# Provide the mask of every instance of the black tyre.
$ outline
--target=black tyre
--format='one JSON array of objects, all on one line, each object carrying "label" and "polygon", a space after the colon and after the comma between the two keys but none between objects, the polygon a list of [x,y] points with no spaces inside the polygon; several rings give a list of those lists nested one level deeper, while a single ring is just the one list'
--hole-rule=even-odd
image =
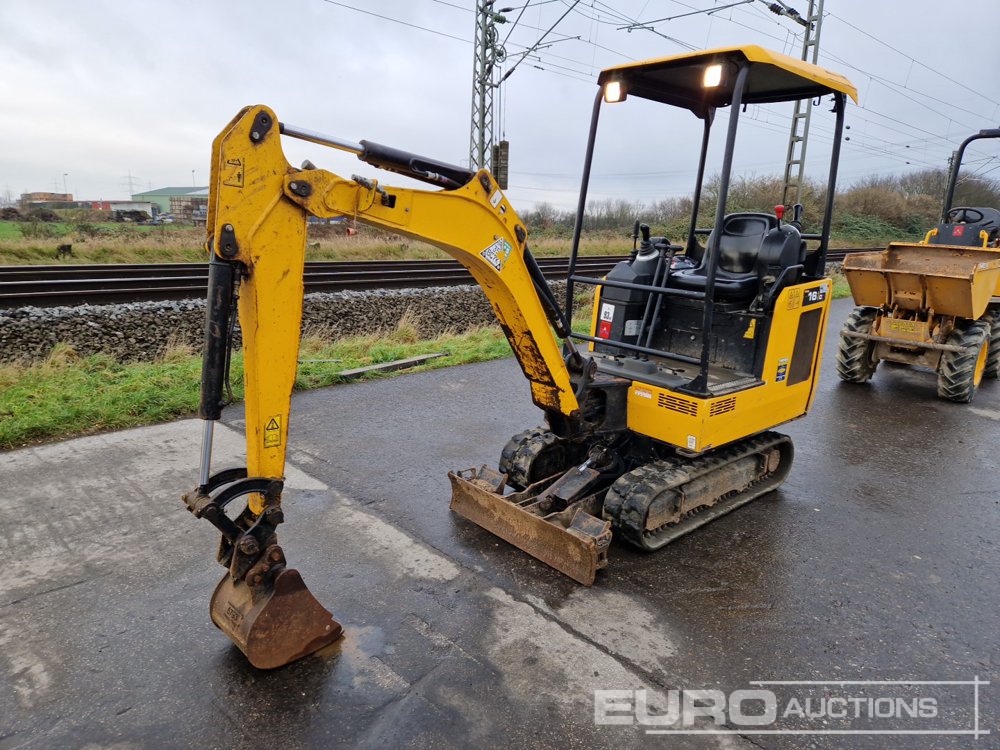
[{"label": "black tyre", "polygon": [[1000,310],[990,310],[984,315],[982,319],[990,324],[990,336],[987,357],[985,367],[983,374],[983,379],[992,380],[1000,379]]},{"label": "black tyre", "polygon": [[510,439],[502,451],[499,463],[499,471],[508,475],[507,484],[517,490],[523,489],[535,482],[565,471],[576,463],[579,453],[578,447],[542,428],[532,428],[516,435]]},{"label": "black tyre", "polygon": [[960,351],[947,351],[943,353],[938,370],[938,396],[944,399],[962,403],[971,402],[984,375],[987,361],[991,329],[990,325],[986,320],[970,321],[953,330],[946,340],[947,344],[961,347]]},{"label": "black tyre", "polygon": [[870,334],[879,309],[872,307],[858,306],[850,314],[844,324],[841,333],[836,366],[839,377],[846,382],[863,383],[871,379],[876,370],[878,363],[873,357],[875,346],[874,342],[844,334],[857,333]]}]

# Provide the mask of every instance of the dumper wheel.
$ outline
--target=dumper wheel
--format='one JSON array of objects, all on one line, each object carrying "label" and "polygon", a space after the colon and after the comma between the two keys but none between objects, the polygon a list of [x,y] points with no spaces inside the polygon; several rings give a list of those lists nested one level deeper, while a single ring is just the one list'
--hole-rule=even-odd
[{"label": "dumper wheel", "polygon": [[983,375],[983,379],[1000,379],[1000,310],[990,310],[982,319],[990,324],[991,330],[986,363]]},{"label": "dumper wheel", "polygon": [[878,309],[873,307],[857,306],[849,315],[842,328],[837,357],[837,371],[840,378],[846,382],[863,383],[871,379],[875,373],[878,363],[873,357],[875,345],[872,341],[847,335],[853,333],[870,334]]},{"label": "dumper wheel", "polygon": [[507,484],[516,490],[520,490],[537,481],[565,471],[576,463],[581,451],[577,446],[551,432],[539,427],[527,430],[512,437],[503,449],[499,463],[499,471],[508,475]]},{"label": "dumper wheel", "polygon": [[971,402],[986,370],[990,335],[990,324],[984,320],[969,322],[951,332],[946,341],[950,345],[961,347],[960,351],[947,351],[943,353],[938,370],[938,397],[961,403]]}]

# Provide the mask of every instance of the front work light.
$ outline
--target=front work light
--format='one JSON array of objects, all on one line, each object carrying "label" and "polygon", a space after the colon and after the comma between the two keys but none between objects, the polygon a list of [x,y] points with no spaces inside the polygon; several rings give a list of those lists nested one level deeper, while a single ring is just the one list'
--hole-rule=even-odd
[{"label": "front work light", "polygon": [[623,101],[626,98],[626,94],[622,86],[620,81],[609,81],[604,88],[604,100],[609,103],[615,103]]},{"label": "front work light", "polygon": [[705,68],[703,79],[703,86],[706,88],[712,88],[716,87],[720,84],[722,75],[722,66],[719,64],[714,64]]}]

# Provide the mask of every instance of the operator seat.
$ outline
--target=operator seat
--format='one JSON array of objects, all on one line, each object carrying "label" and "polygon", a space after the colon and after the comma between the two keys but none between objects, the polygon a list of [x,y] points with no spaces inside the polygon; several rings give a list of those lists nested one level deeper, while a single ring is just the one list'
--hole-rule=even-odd
[{"label": "operator seat", "polygon": [[1000,210],[988,207],[956,207],[949,211],[946,219],[954,219],[937,224],[937,234],[930,238],[930,244],[940,244],[957,246],[982,247],[983,242],[981,232],[987,232],[987,244],[995,246],[1000,236]]},{"label": "operator seat", "polygon": [[[759,278],[757,268],[758,255],[765,237],[770,230],[779,226],[776,216],[767,213],[746,212],[729,214],[724,218],[718,246],[719,260],[715,282],[715,299],[722,301],[739,302],[749,302],[757,295]],[[705,291],[707,284],[707,270],[703,248],[694,259],[698,264],[695,268],[680,270],[670,274],[671,286],[692,291]],[[714,236],[710,235],[706,247],[710,247]]]}]

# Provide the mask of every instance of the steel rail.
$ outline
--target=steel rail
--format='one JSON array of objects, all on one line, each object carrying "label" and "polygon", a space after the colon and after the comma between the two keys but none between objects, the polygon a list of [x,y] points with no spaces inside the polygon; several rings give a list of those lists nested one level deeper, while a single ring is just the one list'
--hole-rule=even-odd
[{"label": "steel rail", "polygon": [[[0,309],[27,306],[45,307],[201,298],[207,290],[208,263],[167,263],[163,264],[97,264],[0,266]],[[473,282],[466,270],[453,259],[437,260],[327,261],[306,262],[305,277],[306,292],[415,288],[468,284]],[[586,256],[578,259],[577,268],[590,276],[600,276],[629,256]],[[543,257],[536,259],[544,275],[555,281],[568,275],[568,258]],[[850,248],[828,251],[828,261],[841,262],[847,254],[876,251],[882,248]]]},{"label": "steel rail", "polygon": [[[0,266],[0,308],[68,306],[83,304],[109,304],[125,302],[190,299],[204,297],[207,288],[208,264],[177,263],[167,264],[40,266]],[[447,259],[407,261],[307,262],[304,276],[306,292],[414,288],[468,284],[474,283],[466,269],[455,261]],[[543,273],[554,280],[567,276],[568,258],[538,258]],[[588,273],[605,273],[628,256],[589,256],[585,261]]]}]

